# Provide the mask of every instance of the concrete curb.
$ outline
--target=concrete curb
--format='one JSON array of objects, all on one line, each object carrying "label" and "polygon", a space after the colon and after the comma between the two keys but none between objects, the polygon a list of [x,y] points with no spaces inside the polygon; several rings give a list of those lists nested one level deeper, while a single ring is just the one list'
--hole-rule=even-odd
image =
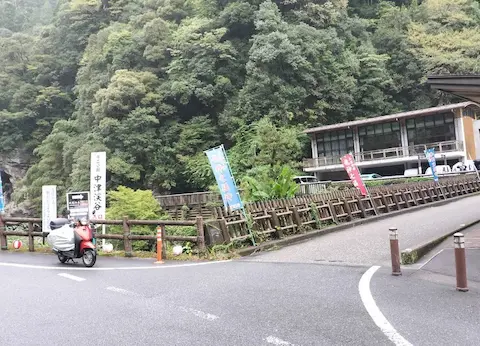
[{"label": "concrete curb", "polygon": [[[236,251],[238,255],[243,256],[255,255],[258,252],[280,247],[291,245],[316,237],[335,232],[355,227],[361,225],[400,215],[414,211],[421,210],[427,208],[440,206],[466,198],[470,197],[479,196],[480,192],[476,192],[466,195],[459,196],[444,200],[428,203],[391,212],[379,215],[353,221],[334,226],[323,228],[325,229],[316,230],[282,239],[266,242],[260,245],[243,248]],[[448,238],[448,235],[443,236]],[[452,234],[458,231],[458,230],[452,233]]]},{"label": "concrete curb", "polygon": [[460,232],[473,226],[476,224],[480,223],[480,219],[465,225],[455,230],[422,244],[417,246],[413,248],[409,248],[401,251],[401,263],[405,265],[415,264],[417,262],[426,254],[449,237],[458,232]]}]

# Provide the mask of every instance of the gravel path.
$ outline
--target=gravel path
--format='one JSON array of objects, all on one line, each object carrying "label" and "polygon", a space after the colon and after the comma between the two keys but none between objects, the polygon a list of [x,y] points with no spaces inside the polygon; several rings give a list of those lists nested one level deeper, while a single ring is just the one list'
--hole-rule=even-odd
[{"label": "gravel path", "polygon": [[465,224],[480,220],[480,213],[478,207],[480,203],[480,196],[472,196],[440,206],[435,206],[392,217],[329,234],[298,244],[286,247],[276,251],[267,252],[249,258],[256,261],[295,262],[339,262],[366,265],[389,265],[390,259],[388,229],[393,226],[398,228],[399,236],[400,250],[415,246],[447,233]]}]

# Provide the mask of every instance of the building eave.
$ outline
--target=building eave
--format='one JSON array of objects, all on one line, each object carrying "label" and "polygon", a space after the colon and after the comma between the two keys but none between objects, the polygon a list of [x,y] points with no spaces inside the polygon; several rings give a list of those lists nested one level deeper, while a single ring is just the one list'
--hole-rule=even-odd
[{"label": "building eave", "polygon": [[451,94],[463,99],[473,102],[480,103],[480,75],[432,75],[427,77],[427,82],[432,88],[446,93]]},{"label": "building eave", "polygon": [[307,134],[336,130],[352,128],[370,124],[374,124],[393,121],[397,121],[401,119],[411,118],[419,116],[423,116],[450,111],[471,106],[480,108],[480,105],[474,102],[469,101],[460,103],[441,106],[424,109],[405,112],[365,119],[329,125],[306,129],[303,132]]}]

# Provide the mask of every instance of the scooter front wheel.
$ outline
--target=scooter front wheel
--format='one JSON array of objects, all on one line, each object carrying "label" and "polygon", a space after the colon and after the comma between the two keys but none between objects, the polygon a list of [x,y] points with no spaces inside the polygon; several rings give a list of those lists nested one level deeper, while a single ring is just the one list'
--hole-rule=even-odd
[{"label": "scooter front wheel", "polygon": [[57,255],[59,260],[61,263],[65,263],[68,259],[67,257],[60,253]]},{"label": "scooter front wheel", "polygon": [[96,260],[96,255],[95,251],[91,249],[87,249],[86,251],[85,249],[83,256],[82,255],[82,260],[85,266],[87,267],[91,267],[95,264]]}]

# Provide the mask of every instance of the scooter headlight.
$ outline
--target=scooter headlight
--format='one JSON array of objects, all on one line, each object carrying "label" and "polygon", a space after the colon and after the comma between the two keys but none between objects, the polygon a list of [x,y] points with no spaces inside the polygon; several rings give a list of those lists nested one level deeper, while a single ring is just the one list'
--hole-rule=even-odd
[{"label": "scooter headlight", "polygon": [[80,219],[80,221],[81,225],[86,226],[88,222],[86,218],[84,218]]}]

